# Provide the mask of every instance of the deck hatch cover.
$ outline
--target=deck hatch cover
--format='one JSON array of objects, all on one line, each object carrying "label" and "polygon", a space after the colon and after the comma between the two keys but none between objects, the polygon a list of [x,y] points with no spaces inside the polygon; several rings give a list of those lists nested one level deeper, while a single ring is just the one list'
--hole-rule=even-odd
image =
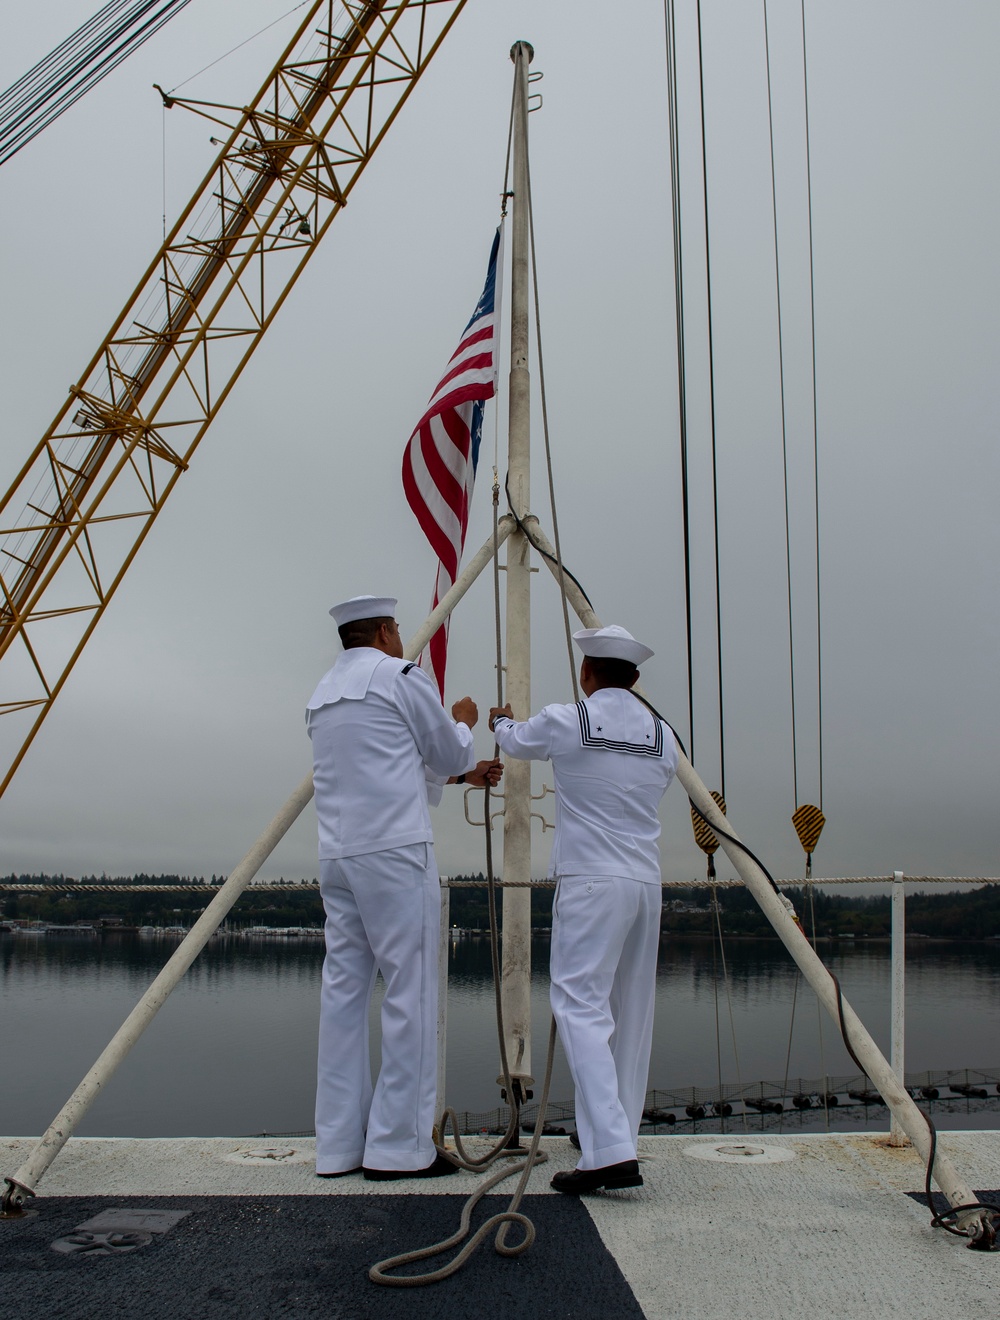
[{"label": "deck hatch cover", "polygon": [[166,1233],[191,1212],[187,1210],[163,1210],[140,1208],[110,1208],[79,1225],[73,1232],[51,1243],[52,1250],[62,1253],[100,1256],[126,1254],[149,1245],[154,1236]]}]

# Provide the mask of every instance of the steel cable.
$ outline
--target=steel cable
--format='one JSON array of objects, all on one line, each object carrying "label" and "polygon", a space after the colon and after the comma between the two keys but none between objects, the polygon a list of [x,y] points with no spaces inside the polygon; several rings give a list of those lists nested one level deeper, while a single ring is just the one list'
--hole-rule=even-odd
[{"label": "steel cable", "polygon": [[784,503],[787,611],[788,621],[793,787],[793,805],[798,806],[797,729],[796,712],[793,600],[792,591],[790,509],[783,339],[782,307],[777,213],[773,109],[767,0],[763,0],[764,37],[768,115],[773,237],[776,298],[776,316]]},{"label": "steel cable", "polygon": [[677,86],[675,14],[673,0],[664,0],[664,15],[670,156],[670,182],[671,190],[676,352],[677,356],[678,414],[681,472],[681,500],[684,572],[686,650],[688,698],[689,734],[693,757],[695,742],[693,675],[692,591],[691,572],[686,375],[683,255],[679,173],[678,99]]},{"label": "steel cable", "polygon": [[542,342],[540,307],[531,189],[530,166],[526,164],[526,172],[528,183],[528,195],[527,199],[532,281],[533,287],[539,382],[545,456],[555,552],[565,637],[574,702],[579,701],[579,691],[572,644],[568,599],[565,587],[565,573],[562,560],[551,451]]},{"label": "steel cable", "polygon": [[112,1],[0,95],[0,164],[4,163],[53,122],[187,5],[190,0],[136,0],[126,9],[122,0]]},{"label": "steel cable", "polygon": [[710,443],[712,487],[714,575],[716,628],[717,698],[718,702],[720,787],[721,794],[725,799],[725,721],[723,679],[723,655],[718,490],[714,355],[713,306],[711,275],[711,256],[707,167],[707,137],[705,107],[701,4],[699,0],[696,7],[697,19],[698,66],[699,81],[705,262],[709,400],[710,414]]},{"label": "steel cable", "polygon": [[809,260],[809,280],[813,448],[816,610],[817,680],[818,793],[820,811],[823,806],[823,709],[820,532],[819,482],[818,471],[818,422],[816,348],[815,278],[811,169],[811,160],[805,3],[801,0],[803,88],[807,197]]}]

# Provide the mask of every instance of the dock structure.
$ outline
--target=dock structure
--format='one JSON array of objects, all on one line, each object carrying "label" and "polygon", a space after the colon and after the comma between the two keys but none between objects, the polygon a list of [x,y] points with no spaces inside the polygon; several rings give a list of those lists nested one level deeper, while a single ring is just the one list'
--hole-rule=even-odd
[{"label": "dock structure", "polygon": [[[337,1315],[478,1320],[494,1306],[545,1316],[769,1320],[811,1314],[847,1320],[931,1320],[941,1315],[993,1313],[1000,1295],[999,1256],[970,1250],[931,1225],[923,1193],[923,1165],[911,1146],[892,1147],[887,1133],[752,1137],[642,1136],[643,1189],[571,1199],[548,1191],[550,1173],[574,1167],[576,1155],[564,1137],[544,1141],[550,1162],[538,1172],[523,1206],[538,1228],[533,1249],[516,1260],[500,1258],[487,1240],[461,1273],[427,1288],[379,1289],[367,1279],[368,1266],[387,1255],[428,1244],[454,1231],[458,1207],[476,1186],[474,1174],[386,1190],[357,1176],[326,1180],[315,1177],[311,1139],[72,1139],[51,1172],[34,1214],[4,1225],[5,1293],[26,1320],[53,1315],[80,1320],[108,1312],[121,1320],[288,1315],[300,1320]],[[1000,1131],[942,1133],[942,1144],[961,1173],[985,1182],[977,1194],[999,1202]],[[34,1141],[4,1137],[0,1150],[8,1167],[26,1158]],[[484,1197],[475,1223],[506,1197]]]}]

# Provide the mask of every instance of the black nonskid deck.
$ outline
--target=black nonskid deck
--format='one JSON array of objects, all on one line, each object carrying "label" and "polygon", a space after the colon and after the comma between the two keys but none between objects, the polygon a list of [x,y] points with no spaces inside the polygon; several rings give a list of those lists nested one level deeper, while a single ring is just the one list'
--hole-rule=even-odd
[{"label": "black nonskid deck", "polygon": [[[482,1320],[483,1315],[519,1315],[558,1320],[598,1315],[640,1320],[643,1314],[612,1255],[607,1251],[585,1206],[573,1198],[538,1195],[526,1196],[521,1208],[536,1224],[537,1241],[521,1258],[504,1258],[495,1253],[490,1235],[463,1271],[428,1287],[385,1288],[369,1282],[368,1269],[377,1260],[446,1238],[457,1230],[463,1195],[411,1195],[40,1197],[33,1217],[3,1224],[3,1294],[24,1320],[91,1320],[103,1314],[119,1320],[244,1320],[248,1317],[342,1320],[401,1317],[411,1320]],[[136,1239],[99,1256],[83,1242],[76,1253],[52,1249],[81,1225],[111,1210],[188,1211],[166,1232],[138,1232]],[[477,1208],[474,1226],[508,1205],[509,1197],[485,1197]],[[413,1267],[411,1272],[436,1268],[447,1256]],[[514,1226],[509,1241],[519,1240]]]}]

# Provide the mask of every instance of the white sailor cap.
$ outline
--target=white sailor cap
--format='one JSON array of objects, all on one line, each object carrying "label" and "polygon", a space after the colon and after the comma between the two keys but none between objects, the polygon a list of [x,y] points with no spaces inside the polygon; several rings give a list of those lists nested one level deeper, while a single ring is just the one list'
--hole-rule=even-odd
[{"label": "white sailor cap", "polygon": [[330,608],[329,613],[334,619],[338,628],[346,624],[363,619],[387,617],[394,618],[397,602],[396,598],[361,595],[336,604]]},{"label": "white sailor cap", "polygon": [[611,625],[597,629],[584,629],[573,633],[573,639],[585,656],[625,660],[639,666],[654,655],[653,650],[638,641],[625,629],[618,625]]}]

